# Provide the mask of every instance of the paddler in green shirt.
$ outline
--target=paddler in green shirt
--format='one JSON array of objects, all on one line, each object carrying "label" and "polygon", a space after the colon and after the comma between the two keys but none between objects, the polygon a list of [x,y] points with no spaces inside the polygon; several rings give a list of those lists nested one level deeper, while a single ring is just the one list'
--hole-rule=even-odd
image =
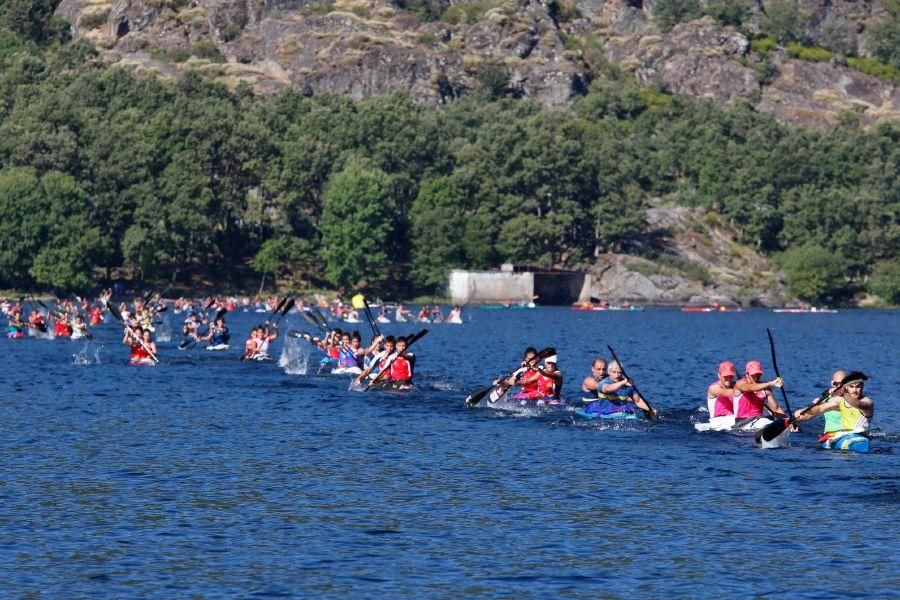
[{"label": "paddler in green shirt", "polygon": [[[824,421],[824,434],[829,434],[841,430],[841,416],[839,411],[829,411],[823,413]],[[828,401],[842,397],[841,381],[847,376],[845,372],[839,370],[832,375],[831,381],[831,385],[828,390]]]}]

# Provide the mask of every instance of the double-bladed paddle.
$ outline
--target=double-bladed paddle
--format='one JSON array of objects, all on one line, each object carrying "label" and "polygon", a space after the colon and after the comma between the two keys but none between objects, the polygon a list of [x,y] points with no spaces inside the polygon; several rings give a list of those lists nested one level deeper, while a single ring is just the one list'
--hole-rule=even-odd
[{"label": "double-bladed paddle", "polygon": [[371,310],[367,301],[363,299],[365,313],[368,321],[373,331],[373,335],[377,337],[382,335],[374,318]]},{"label": "double-bladed paddle", "polygon": [[633,379],[628,376],[622,363],[611,346],[607,344],[607,346],[613,359],[618,365],[622,373],[622,376],[631,383],[631,386],[634,390],[644,401],[648,409],[643,411],[645,415],[649,420],[654,418],[653,408],[645,396],[643,396],[638,389]]},{"label": "double-bladed paddle", "polygon": [[[778,419],[767,425],[756,433],[757,443],[761,440],[768,442],[773,440],[777,437],[796,421],[797,415],[790,418]],[[825,390],[816,401],[798,412],[798,417],[807,411],[816,406],[831,399],[831,390]]]},{"label": "double-bladed paddle", "polygon": [[550,347],[542,350],[536,354],[533,358],[526,361],[522,361],[518,367],[501,378],[497,384],[492,384],[469,395],[465,400],[466,406],[476,406],[481,400],[495,389],[501,389],[510,386],[505,386],[504,381],[509,379],[514,376],[530,362],[536,364],[546,358],[556,354],[555,348]]},{"label": "double-bladed paddle", "polygon": [[107,308],[114,318],[125,326],[126,330],[130,333],[147,352],[151,359],[157,364],[160,362],[158,358],[146,344],[139,338],[130,325],[127,324],[119,310],[107,300],[106,304]]},{"label": "double-bladed paddle", "polygon": [[[784,389],[784,384],[780,386],[781,396],[784,400],[784,404],[788,411],[788,419],[778,419],[756,432],[755,438],[758,443],[761,439],[770,442],[780,435],[789,426],[790,422],[793,422],[791,408],[791,404],[787,398],[787,393]],[[766,333],[769,337],[769,348],[772,352],[772,368],[775,369],[775,377],[781,379],[781,373],[778,372],[778,360],[775,355],[775,339],[772,335],[772,330],[766,327]],[[784,425],[778,433],[772,435],[776,428],[769,430],[769,438],[763,437],[766,429],[782,422]]]},{"label": "double-bladed paddle", "polygon": [[[389,359],[383,368],[374,379],[367,384],[363,390],[363,391],[367,391],[386,374],[390,372],[390,367],[399,355],[399,353],[394,353]],[[417,341],[423,337],[428,333],[428,329],[422,329],[421,331],[405,338],[407,343],[407,350]]]}]

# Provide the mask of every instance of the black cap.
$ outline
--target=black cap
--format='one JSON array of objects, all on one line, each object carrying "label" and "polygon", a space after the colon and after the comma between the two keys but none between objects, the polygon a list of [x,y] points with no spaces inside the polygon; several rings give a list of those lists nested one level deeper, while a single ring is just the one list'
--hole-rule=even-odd
[{"label": "black cap", "polygon": [[852,371],[840,382],[840,386],[842,387],[852,382],[859,381],[865,381],[869,378],[863,373],[859,371]]}]

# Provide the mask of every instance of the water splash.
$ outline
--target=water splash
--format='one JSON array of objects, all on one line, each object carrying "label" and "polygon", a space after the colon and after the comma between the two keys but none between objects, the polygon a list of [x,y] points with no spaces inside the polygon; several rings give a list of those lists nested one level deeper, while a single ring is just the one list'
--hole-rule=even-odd
[{"label": "water splash", "polygon": [[168,316],[156,327],[156,342],[170,342],[172,338],[172,330],[171,326],[168,321]]},{"label": "water splash", "polygon": [[73,364],[85,366],[88,365],[98,365],[102,364],[101,355],[102,346],[98,347],[92,347],[90,343],[85,343],[81,350],[71,356],[73,356]]},{"label": "water splash", "polygon": [[294,338],[287,337],[285,342],[278,362],[279,366],[283,368],[287,374],[296,375],[306,375],[308,370],[309,356],[309,349],[308,344],[302,344]]}]

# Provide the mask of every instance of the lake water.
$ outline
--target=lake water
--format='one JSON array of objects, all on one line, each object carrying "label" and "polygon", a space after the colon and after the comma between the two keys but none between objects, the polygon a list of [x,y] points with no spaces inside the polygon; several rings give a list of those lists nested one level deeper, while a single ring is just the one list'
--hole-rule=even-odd
[{"label": "lake water", "polygon": [[[900,312],[846,310],[836,315],[780,315],[761,310],[732,314],[685,314],[672,310],[584,313],[560,309],[464,311],[464,325],[434,325],[416,346],[418,395],[348,392],[346,379],[313,375],[319,356],[294,338],[273,343],[282,364],[239,362],[237,352],[178,351],[178,316],[170,315],[176,335],[161,347],[162,367],[128,367],[119,329],[110,323],[97,328],[95,341],[0,339],[0,450],[0,591],[7,595],[151,597],[218,596],[427,596],[586,597],[843,596],[898,597],[900,588],[900,423],[896,414],[900,372],[895,345]],[[814,449],[819,420],[792,437],[792,449],[759,450],[750,439],[692,431],[718,361],[759,359],[772,375],[766,327],[775,332],[780,367],[794,409],[815,397],[837,367],[868,372],[867,394],[877,401],[871,454],[845,455]],[[525,346],[557,346],[567,382],[563,396],[575,401],[593,355],[607,356],[610,343],[642,390],[664,416],[660,422],[609,426],[577,422],[564,412],[526,416],[463,405],[464,397],[515,365]],[[258,315],[237,312],[228,317],[238,346]],[[410,333],[420,325],[383,325],[389,333]],[[282,327],[305,328],[302,316],[291,313]]]}]

